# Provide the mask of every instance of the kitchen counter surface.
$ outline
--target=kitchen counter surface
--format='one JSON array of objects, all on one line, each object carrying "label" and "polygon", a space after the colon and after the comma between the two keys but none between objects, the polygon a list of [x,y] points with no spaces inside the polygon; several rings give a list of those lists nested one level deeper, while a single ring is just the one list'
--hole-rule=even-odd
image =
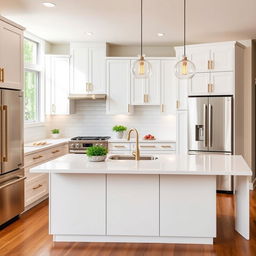
[{"label": "kitchen counter surface", "polygon": [[228,175],[247,176],[251,176],[252,174],[251,170],[245,161],[242,156],[235,155],[229,156],[231,155],[159,155],[157,160],[142,160],[138,161],[130,160],[114,160],[108,159],[104,162],[89,162],[87,156],[82,154],[68,154],[61,157],[30,169],[30,172],[35,173],[65,173],[108,174],[144,174],[193,175]]},{"label": "kitchen counter surface", "polygon": [[[49,138],[47,139],[41,139],[43,140],[27,143],[24,146],[24,154],[25,156],[28,155],[39,152],[43,150],[47,149],[60,145],[67,143],[70,139],[70,138],[51,139],[50,139]],[[34,145],[34,143],[41,143],[39,142],[44,143],[44,142],[47,144],[43,145]]]}]

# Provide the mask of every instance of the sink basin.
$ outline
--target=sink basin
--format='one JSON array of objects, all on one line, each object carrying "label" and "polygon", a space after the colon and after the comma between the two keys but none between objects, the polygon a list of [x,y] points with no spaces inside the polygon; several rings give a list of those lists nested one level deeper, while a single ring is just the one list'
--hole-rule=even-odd
[{"label": "sink basin", "polygon": [[[135,157],[131,155],[113,155],[108,158],[111,160],[135,160]],[[149,156],[140,156],[140,160],[157,160],[158,158],[159,157]]]}]

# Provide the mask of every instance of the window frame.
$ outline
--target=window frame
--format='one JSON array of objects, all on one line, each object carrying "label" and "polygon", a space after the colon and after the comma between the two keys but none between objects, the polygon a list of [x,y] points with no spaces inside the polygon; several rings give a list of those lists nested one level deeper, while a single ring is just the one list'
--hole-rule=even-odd
[{"label": "window frame", "polygon": [[[43,86],[44,82],[44,54],[45,44],[44,40],[41,39],[27,32],[24,35],[24,40],[26,39],[36,43],[37,45],[37,63],[35,64],[25,63],[24,61],[24,73],[25,75],[25,71],[30,71],[37,72],[38,76],[37,95],[37,120],[32,121],[30,120],[26,121],[24,118],[24,124],[25,128],[29,127],[38,126],[43,126],[45,121],[44,108],[44,90]],[[25,80],[24,82],[24,88],[25,86]]]}]

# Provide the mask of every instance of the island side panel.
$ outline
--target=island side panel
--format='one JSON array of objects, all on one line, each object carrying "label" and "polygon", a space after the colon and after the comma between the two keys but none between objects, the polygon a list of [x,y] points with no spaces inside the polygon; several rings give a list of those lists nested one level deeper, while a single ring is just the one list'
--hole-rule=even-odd
[{"label": "island side panel", "polygon": [[216,237],[216,176],[203,176],[181,175],[160,175],[160,236],[165,237],[183,237],[212,238]]},{"label": "island side panel", "polygon": [[105,217],[106,213],[106,174],[50,174],[50,233],[54,235],[106,235],[106,221]]},{"label": "island side panel", "polygon": [[114,236],[159,236],[159,175],[117,175],[107,175],[107,235]]},{"label": "island side panel", "polygon": [[250,236],[250,219],[249,215],[250,207],[249,203],[250,199],[249,192],[249,177],[247,176],[238,176],[236,177],[235,188],[235,227],[236,231],[242,235],[242,236],[248,240],[249,240]]}]

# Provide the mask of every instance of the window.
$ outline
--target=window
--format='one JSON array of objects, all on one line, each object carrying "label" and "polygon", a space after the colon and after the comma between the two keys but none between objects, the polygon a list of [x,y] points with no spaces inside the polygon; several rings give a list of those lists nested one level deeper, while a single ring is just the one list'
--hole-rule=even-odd
[{"label": "window", "polygon": [[24,115],[25,123],[38,123],[41,121],[40,118],[41,112],[40,114],[41,90],[40,86],[41,84],[41,80],[42,74],[41,76],[40,57],[39,59],[40,53],[40,43],[25,37],[24,42],[24,65],[25,69],[24,78],[24,111],[25,111]]}]

